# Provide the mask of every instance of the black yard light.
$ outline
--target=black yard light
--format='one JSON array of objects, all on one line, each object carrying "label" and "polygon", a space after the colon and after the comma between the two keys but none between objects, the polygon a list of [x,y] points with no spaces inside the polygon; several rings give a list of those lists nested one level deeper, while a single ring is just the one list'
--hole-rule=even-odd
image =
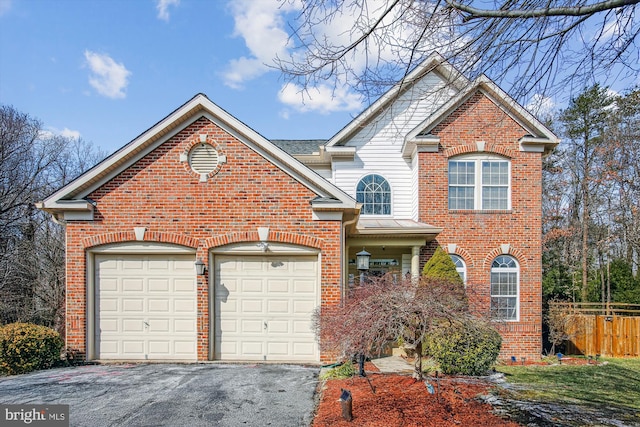
[{"label": "black yard light", "polygon": [[[358,271],[360,271],[360,286],[365,285],[366,272],[369,270],[371,254],[364,249],[356,254],[356,262]],[[364,369],[365,357],[362,353],[358,355],[359,359],[359,374],[362,378],[366,376]]]}]

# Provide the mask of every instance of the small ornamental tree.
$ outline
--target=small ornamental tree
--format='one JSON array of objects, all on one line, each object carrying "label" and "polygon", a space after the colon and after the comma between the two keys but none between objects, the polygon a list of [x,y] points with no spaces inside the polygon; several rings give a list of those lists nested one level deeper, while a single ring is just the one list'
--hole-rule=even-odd
[{"label": "small ornamental tree", "polygon": [[422,378],[423,343],[430,332],[441,325],[469,317],[469,309],[463,286],[450,280],[422,277],[417,280],[394,281],[393,276],[387,275],[379,278],[371,278],[365,285],[355,288],[341,306],[323,308],[314,314],[314,325],[322,350],[332,352],[342,357],[350,357],[356,354],[361,354],[370,357],[387,342],[402,338],[404,342],[415,347],[416,351],[415,376]]},{"label": "small ornamental tree", "polygon": [[456,269],[456,267],[451,258],[440,246],[438,246],[431,258],[428,260],[423,269],[423,275],[429,278],[449,280],[461,286],[464,286],[463,281]]}]

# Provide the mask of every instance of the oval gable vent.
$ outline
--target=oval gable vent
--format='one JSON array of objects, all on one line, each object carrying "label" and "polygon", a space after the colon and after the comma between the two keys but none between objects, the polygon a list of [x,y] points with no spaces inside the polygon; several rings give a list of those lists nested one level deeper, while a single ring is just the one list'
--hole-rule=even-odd
[{"label": "oval gable vent", "polygon": [[208,144],[204,143],[194,147],[189,154],[189,165],[196,173],[203,174],[207,174],[215,170],[218,165],[218,154],[214,147]]}]

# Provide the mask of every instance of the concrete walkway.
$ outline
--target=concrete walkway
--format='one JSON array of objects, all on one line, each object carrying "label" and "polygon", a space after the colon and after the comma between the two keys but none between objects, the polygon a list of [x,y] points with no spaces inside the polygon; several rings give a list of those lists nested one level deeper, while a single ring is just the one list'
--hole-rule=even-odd
[{"label": "concrete walkway", "polygon": [[383,358],[372,359],[371,362],[379,369],[381,373],[390,373],[407,374],[411,374],[414,370],[414,366],[406,361],[406,360],[399,356],[395,356],[381,357]]}]

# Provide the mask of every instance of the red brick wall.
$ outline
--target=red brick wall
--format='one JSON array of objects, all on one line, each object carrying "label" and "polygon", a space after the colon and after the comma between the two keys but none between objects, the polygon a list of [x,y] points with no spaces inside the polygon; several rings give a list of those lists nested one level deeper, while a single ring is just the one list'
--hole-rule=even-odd
[{"label": "red brick wall", "polygon": [[[503,336],[502,358],[515,357],[539,358],[541,354],[541,282],[542,278],[541,261],[541,180],[542,162],[541,153],[519,152],[518,140],[528,132],[508,116],[487,97],[478,92],[431,132],[440,138],[439,153],[419,153],[420,173],[420,220],[443,229],[435,244],[423,249],[422,262],[426,261],[438,243],[446,249],[448,244],[456,243],[457,247],[456,253],[464,258],[467,268],[467,287],[474,308],[488,314],[490,291],[490,270],[493,259],[502,253],[501,244],[510,244],[509,254],[517,259],[520,269],[520,316],[518,322],[503,322],[495,324]],[[501,154],[511,160],[511,191],[512,209],[508,211],[449,211],[448,206],[448,158],[459,154],[477,152],[477,141],[485,141],[484,153]]]},{"label": "red brick wall", "polygon": [[[135,240],[133,227],[146,227],[145,240],[179,244],[197,249],[197,257],[207,262],[209,249],[231,243],[258,240],[257,226],[270,226],[270,240],[313,247],[322,250],[321,278],[321,304],[337,304],[340,299],[340,247],[341,221],[313,221],[310,202],[316,195],[311,191],[242,143],[207,119],[201,118],[94,192],[88,196],[97,203],[94,221],[74,221],[67,224],[67,346],[84,354],[86,347],[86,249],[97,245]],[[199,177],[180,161],[180,154],[186,151],[197,141],[200,134],[208,134],[208,141],[213,140],[220,154],[226,155],[228,161],[205,182],[200,182]],[[198,277],[198,360],[206,360],[209,356],[209,288],[205,278]]]}]

